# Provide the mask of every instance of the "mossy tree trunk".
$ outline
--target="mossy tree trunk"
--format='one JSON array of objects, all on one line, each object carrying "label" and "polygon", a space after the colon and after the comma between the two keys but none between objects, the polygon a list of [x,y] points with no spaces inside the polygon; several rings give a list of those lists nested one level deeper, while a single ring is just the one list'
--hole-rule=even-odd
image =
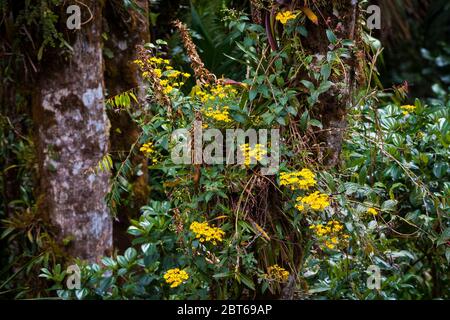
[{"label": "mossy tree trunk", "polygon": [[104,102],[103,59],[102,54],[102,1],[83,1],[92,11],[92,18],[86,10],[82,10],[82,21],[89,21],[74,33],[73,51],[69,58],[65,59],[54,52],[48,54],[49,58],[43,62],[33,104],[33,116],[37,131],[36,135],[40,176],[40,185],[43,198],[40,202],[41,210],[45,210],[57,230],[58,239],[70,256],[77,257],[91,261],[111,252],[112,246],[112,221],[108,208],[104,199],[108,191],[110,174],[106,172],[95,172],[98,163],[108,151],[110,125],[106,114]]},{"label": "mossy tree trunk", "polygon": [[359,71],[364,56],[361,57],[358,21],[359,17],[359,8],[357,2],[352,0],[342,0],[338,1],[326,1],[313,10],[321,10],[316,14],[324,19],[316,26],[308,20],[308,35],[302,43],[306,51],[310,54],[326,57],[331,45],[327,35],[327,29],[331,30],[339,39],[349,39],[354,41],[355,45],[350,59],[342,59],[340,74],[334,74],[330,79],[333,83],[330,89],[320,96],[318,103],[312,111],[314,117],[320,120],[323,125],[323,130],[318,134],[319,150],[319,160],[327,167],[334,167],[338,165],[340,161],[340,157],[344,135],[347,125],[346,117],[348,108],[352,108],[352,96],[353,90],[357,81],[361,82],[361,74]]}]

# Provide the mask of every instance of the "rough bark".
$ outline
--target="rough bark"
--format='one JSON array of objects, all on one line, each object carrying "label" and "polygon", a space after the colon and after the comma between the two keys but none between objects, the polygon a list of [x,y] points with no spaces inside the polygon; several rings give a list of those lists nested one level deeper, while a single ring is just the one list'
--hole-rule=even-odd
[{"label": "rough bark", "polygon": [[[346,118],[347,112],[347,108],[351,107],[351,97],[356,78],[356,71],[358,67],[358,62],[356,54],[351,60],[343,61],[343,66],[345,69],[341,76],[334,76],[331,80],[336,84],[327,92],[319,97],[319,105],[315,107],[314,116],[322,122],[323,126],[322,133],[318,135],[320,145],[319,157],[325,166],[330,167],[334,167],[338,165],[341,152],[343,139],[347,124]],[[316,26],[309,22],[308,31],[308,35],[302,45],[311,54],[326,56],[329,49],[330,44],[326,34],[326,29],[332,29],[338,38],[355,40],[358,44],[358,29],[357,22],[359,16],[358,5],[351,0],[343,0],[332,3],[325,3],[314,10],[320,10],[320,16],[326,18],[326,24],[323,22]]]},{"label": "rough bark", "polygon": [[[137,67],[133,62],[137,57],[136,46],[150,41],[150,33],[147,14],[148,10],[148,2],[144,0],[137,0],[136,4],[142,11],[132,9],[128,10],[119,5],[107,6],[105,26],[108,31],[109,39],[104,45],[113,52],[113,56],[105,59],[105,80],[106,88],[110,97],[132,89],[137,95],[139,100],[143,101],[145,97],[143,82]],[[135,174],[128,178],[133,187],[132,192],[125,204],[119,206],[117,213],[117,218],[114,222],[113,229],[114,247],[122,250],[128,247],[132,242],[126,232],[130,224],[129,219],[138,217],[140,207],[146,203],[149,192],[148,181],[148,170],[147,159],[140,153],[133,156],[131,160],[133,167],[137,168],[136,172],[140,171],[139,175]],[[111,148],[113,161],[121,161],[128,153],[132,144],[136,142],[140,132],[139,128],[131,119],[127,111],[110,111],[108,115],[112,125],[111,136]]]},{"label": "rough bark", "polygon": [[[73,44],[73,52],[68,59],[56,58],[43,64],[33,105],[33,116],[37,131],[37,147],[40,175],[40,185],[44,200],[40,209],[45,210],[58,232],[58,240],[66,247],[65,251],[71,256],[93,261],[110,252],[112,248],[112,220],[104,199],[109,187],[109,172],[94,172],[98,163],[108,151],[109,131],[110,125],[105,111],[104,100],[103,67],[101,32],[102,1],[83,1],[92,10],[92,19],[76,32]],[[90,16],[84,9],[82,21],[88,21]]]}]

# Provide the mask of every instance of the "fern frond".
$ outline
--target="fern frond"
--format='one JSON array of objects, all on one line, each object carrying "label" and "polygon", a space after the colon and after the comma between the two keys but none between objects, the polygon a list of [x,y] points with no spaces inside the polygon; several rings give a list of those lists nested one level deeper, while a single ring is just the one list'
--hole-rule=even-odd
[{"label": "fern frond", "polygon": [[112,158],[110,154],[106,154],[98,163],[96,169],[96,173],[101,172],[108,172],[112,170],[113,168],[113,163]]},{"label": "fern frond", "polygon": [[105,101],[106,103],[107,108],[110,108],[114,110],[119,110],[123,109],[128,110],[131,106],[132,101],[138,103],[138,100],[132,89],[131,90],[121,93],[110,98]]}]

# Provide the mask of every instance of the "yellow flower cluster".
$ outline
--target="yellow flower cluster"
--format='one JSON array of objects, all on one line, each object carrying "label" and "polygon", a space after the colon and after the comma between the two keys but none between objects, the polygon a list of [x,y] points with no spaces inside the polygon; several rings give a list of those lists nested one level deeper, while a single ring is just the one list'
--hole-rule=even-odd
[{"label": "yellow flower cluster", "polygon": [[183,283],[185,281],[189,279],[189,276],[187,272],[178,268],[174,268],[176,269],[171,269],[167,271],[164,275],[164,280],[165,278],[166,283],[171,284],[170,287],[173,288],[177,287]]},{"label": "yellow flower cluster", "polygon": [[214,84],[214,85],[206,84],[201,87],[194,87],[193,91],[194,95],[204,106],[202,112],[206,117],[218,122],[230,123],[232,120],[229,113],[229,103],[232,103],[236,101],[238,91],[231,85]]},{"label": "yellow flower cluster", "polygon": [[244,163],[246,166],[250,166],[252,159],[255,159],[256,161],[260,161],[264,158],[262,157],[267,154],[267,150],[265,148],[262,144],[256,144],[252,149],[249,144],[242,144],[244,145],[240,145],[240,149],[243,155],[244,159]]},{"label": "yellow flower cluster", "polygon": [[313,210],[318,211],[322,211],[330,205],[329,199],[328,195],[320,193],[321,192],[317,191],[304,197],[299,197],[295,200],[297,201],[296,208],[301,211],[305,210],[305,205]]},{"label": "yellow flower cluster", "polygon": [[[156,151],[152,142],[148,142],[148,143],[143,144],[140,149],[140,151],[144,153],[147,157],[149,157],[156,153]],[[155,164],[157,163],[157,158],[154,157],[152,160],[152,163]]]},{"label": "yellow flower cluster", "polygon": [[286,11],[278,12],[276,16],[276,20],[283,24],[283,25],[287,23],[288,21],[296,18],[298,14],[299,13],[294,13],[288,10]]},{"label": "yellow flower cluster", "polygon": [[405,106],[401,106],[402,112],[405,116],[409,115],[410,112],[414,112],[416,110],[416,106],[412,105],[403,105]]},{"label": "yellow flower cluster", "polygon": [[[168,94],[172,92],[175,88],[183,86],[185,84],[184,81],[191,76],[189,73],[184,73],[178,70],[174,70],[172,66],[170,66],[170,62],[169,60],[156,57],[151,57],[146,61],[152,65],[155,75],[160,79],[160,83],[163,88],[164,94]],[[134,63],[138,65],[142,69],[144,66],[144,62],[140,60],[135,60]],[[141,74],[145,78],[149,78],[149,73],[146,71]]]},{"label": "yellow flower cluster", "polygon": [[290,274],[287,270],[275,264],[276,265],[270,266],[268,267],[267,272],[265,275],[266,279],[283,283],[287,281]]},{"label": "yellow flower cluster", "polygon": [[329,221],[326,225],[320,224],[310,226],[310,229],[314,230],[316,236],[324,241],[325,247],[332,250],[336,248],[341,244],[344,244],[349,237],[349,235],[343,233],[344,226],[339,222],[334,220],[333,221]]},{"label": "yellow flower cluster", "polygon": [[305,168],[300,171],[288,173],[284,172],[280,174],[280,186],[289,186],[293,190],[299,189],[302,190],[306,190],[316,185],[317,181],[315,179],[315,174],[310,170]]},{"label": "yellow flower cluster", "polygon": [[151,142],[146,142],[148,143],[144,143],[140,149],[138,150],[146,154],[150,154],[155,152],[155,149],[153,149],[153,143]]},{"label": "yellow flower cluster", "polygon": [[197,96],[202,103],[205,103],[213,101],[216,103],[226,99],[235,98],[238,91],[231,85],[214,84],[214,85],[205,84],[202,88],[198,87],[194,87],[195,96]]},{"label": "yellow flower cluster", "polygon": [[218,241],[219,242],[223,242],[223,237],[225,233],[222,229],[215,227],[210,227],[207,222],[203,222],[201,223],[197,222],[193,222],[190,226],[190,230],[196,234],[196,238],[201,242],[210,242],[214,245],[216,245]]},{"label": "yellow flower cluster", "polygon": [[228,106],[224,106],[221,110],[213,109],[213,107],[209,107],[205,110],[203,110],[203,114],[207,117],[214,119],[216,121],[220,121],[228,123],[232,121],[232,120],[229,115],[229,108]]},{"label": "yellow flower cluster", "polygon": [[373,215],[374,217],[378,215],[378,211],[374,208],[369,208],[367,211],[367,213]]}]

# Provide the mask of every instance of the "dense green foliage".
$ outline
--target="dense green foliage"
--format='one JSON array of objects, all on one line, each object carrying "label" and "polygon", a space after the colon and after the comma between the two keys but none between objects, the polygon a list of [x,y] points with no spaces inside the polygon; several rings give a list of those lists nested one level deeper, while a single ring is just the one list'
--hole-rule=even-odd
[{"label": "dense green foliage", "polygon": [[[97,172],[114,169],[108,201],[114,214],[123,196],[133,189],[128,180],[132,170],[131,155],[141,153],[148,157],[151,194],[147,205],[141,208],[139,218],[132,220],[128,232],[132,239],[132,247],[90,264],[76,258],[72,261],[62,260],[63,254],[53,241],[49,221],[36,210],[34,149],[31,132],[20,133],[5,115],[0,118],[1,192],[7,193],[8,173],[14,171],[21,190],[0,204],[1,246],[0,295],[23,297],[53,295],[66,299],[226,299],[291,297],[305,299],[413,299],[450,298],[450,161],[450,102],[448,84],[449,47],[446,42],[420,53],[430,64],[418,71],[406,62],[383,76],[375,67],[380,47],[379,42],[363,31],[361,43],[338,37],[331,28],[325,30],[328,52],[321,58],[302,46],[309,38],[308,22],[316,16],[302,12],[271,33],[252,21],[248,13],[226,9],[232,5],[227,1],[194,1],[187,13],[191,35],[206,66],[220,82],[200,78],[178,32],[165,41],[159,40],[145,46],[147,54],[134,61],[146,82],[146,103],[135,108],[136,96],[132,90],[108,99],[107,108],[127,112],[141,133],[124,161],[113,163],[109,154],[98,164]],[[280,170],[275,176],[260,175],[260,169],[265,163],[237,165],[195,165],[174,163],[170,153],[174,145],[171,135],[178,128],[192,128],[193,120],[203,120],[204,128],[215,128],[222,132],[229,128],[281,129]],[[328,169],[320,164],[322,155],[317,152],[317,138],[324,128],[318,106],[323,96],[348,87],[346,63],[362,45],[365,62],[360,77],[370,80],[353,94],[338,168]],[[404,88],[383,89],[379,80],[402,82],[408,76],[429,82],[435,97],[408,98]],[[54,27],[55,15],[43,19],[36,11],[26,23],[42,25],[45,40],[37,57],[39,61],[46,47],[58,45],[70,49]],[[71,274],[66,269],[69,264],[79,265],[81,272],[81,289],[68,289],[66,281]],[[381,268],[381,287],[378,291],[367,287],[370,266]],[[290,174],[298,174],[306,171],[308,187],[299,188]],[[270,50],[270,36],[277,36],[278,50]],[[30,127],[29,118],[15,120]],[[179,278],[169,276],[169,271],[180,272]],[[307,198],[317,191],[320,198]],[[155,75],[162,80],[155,86]]]},{"label": "dense green foliage", "polygon": [[[163,191],[170,202],[154,202],[143,208],[140,220],[134,222],[128,232],[135,237],[134,246],[115,258],[104,258],[101,265],[85,265],[82,269],[82,289],[74,291],[64,290],[65,272],[60,269],[44,271],[43,276],[55,281],[60,297],[94,298],[236,298],[280,292],[280,285],[287,280],[274,277],[269,270],[275,264],[283,267],[295,277],[296,296],[305,298],[396,299],[447,297],[449,249],[447,244],[449,237],[449,168],[448,164],[450,135],[448,104],[443,97],[426,105],[417,100],[415,106],[406,107],[389,103],[390,98],[375,90],[371,95],[363,95],[370,90],[362,90],[362,103],[352,110],[341,170],[330,172],[313,167],[311,150],[298,153],[296,143],[289,139],[290,131],[283,139],[281,172],[290,172],[306,167],[318,170],[318,190],[330,196],[331,205],[322,212],[297,210],[294,199],[306,193],[284,189],[281,176],[264,183],[256,168],[217,165],[202,167],[198,191],[191,177],[192,165],[175,165],[168,156],[171,145],[169,135],[174,129],[188,127],[200,112],[208,126],[223,129],[235,126],[246,129],[251,127],[270,128],[275,124],[305,132],[323,127],[320,122],[310,117],[319,96],[336,84],[329,80],[339,69],[340,58],[349,54],[350,41],[338,40],[330,30],[327,38],[334,44],[327,61],[314,65],[315,61],[292,42],[278,52],[266,53],[264,30],[259,26],[250,24],[244,15],[230,20],[229,26],[243,31],[237,46],[243,51],[243,61],[250,73],[242,89],[211,86],[213,104],[216,112],[212,117],[206,112],[210,95],[208,87],[194,87],[189,94],[165,84],[173,109],[162,108],[158,103],[147,106],[134,117],[144,131],[139,143],[151,143],[151,158],[157,158],[158,163],[150,167],[160,177],[161,185],[154,188]],[[217,245],[199,242],[189,227],[194,221],[206,221],[219,225],[226,235]],[[301,82],[309,91],[302,102],[297,99],[300,93],[283,81],[302,70],[322,70],[318,75],[312,74],[318,86],[307,80]],[[277,208],[261,219],[255,206],[261,206],[261,191],[273,186],[280,200]],[[179,267],[188,273],[190,279],[172,290],[163,278],[167,270]],[[345,229],[332,240],[310,230],[312,226],[325,223],[335,221]],[[382,286],[379,291],[367,288],[367,268],[372,265],[379,266],[382,274]],[[297,39],[297,33],[288,27],[285,36]],[[161,54],[157,46],[152,46],[154,56]],[[162,74],[169,78],[172,70]],[[184,115],[174,119],[173,113]],[[153,115],[149,122],[147,112]]]}]

